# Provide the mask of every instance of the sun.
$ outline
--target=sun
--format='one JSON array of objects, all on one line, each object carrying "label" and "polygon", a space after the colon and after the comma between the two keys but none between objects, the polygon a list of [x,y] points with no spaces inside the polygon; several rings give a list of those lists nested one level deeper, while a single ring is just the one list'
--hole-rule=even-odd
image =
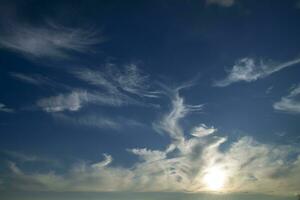
[{"label": "sun", "polygon": [[203,180],[209,190],[214,191],[220,191],[224,187],[225,179],[226,175],[224,170],[223,170],[219,167],[213,166],[215,167],[210,167],[207,171],[203,178]]}]

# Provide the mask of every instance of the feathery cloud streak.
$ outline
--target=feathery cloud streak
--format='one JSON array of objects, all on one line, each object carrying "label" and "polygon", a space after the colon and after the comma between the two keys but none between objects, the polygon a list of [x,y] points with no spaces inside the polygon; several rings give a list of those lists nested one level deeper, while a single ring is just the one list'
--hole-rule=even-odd
[{"label": "feathery cloud streak", "polygon": [[278,64],[267,64],[262,61],[258,62],[252,58],[243,58],[239,60],[238,60],[232,68],[228,73],[227,77],[221,80],[214,82],[214,86],[221,87],[225,87],[229,85],[234,83],[243,81],[248,82],[252,82],[266,77],[270,75],[287,67],[289,67],[300,63],[300,58],[295,59],[284,63]]},{"label": "feathery cloud streak", "polygon": [[76,28],[72,28],[66,27],[52,23],[46,23],[40,26],[36,26],[23,24],[16,22],[14,22],[1,28],[3,29],[0,33],[0,47],[5,48],[9,50],[14,51],[33,58],[45,58],[58,59],[65,58],[69,57],[72,52],[84,53],[88,51],[92,46],[100,43],[104,41],[104,37],[100,35],[97,32],[90,29]]},{"label": "feathery cloud streak", "polygon": [[280,101],[274,103],[273,106],[274,109],[279,111],[283,111],[283,112],[299,114],[300,112],[300,103],[299,99],[300,95],[300,85],[298,85],[294,88],[293,88],[287,96],[282,97]]},{"label": "feathery cloud streak", "polygon": [[[135,105],[147,105],[143,102],[145,98],[159,98],[160,92],[156,90],[152,90],[147,76],[142,74],[136,65],[124,66],[123,70],[121,70],[111,64],[103,71],[104,72],[85,68],[81,68],[71,73],[77,78],[94,86],[98,87],[97,90],[93,89],[74,89],[68,93],[64,93],[40,99],[36,103],[38,107],[47,112],[77,111],[81,109],[85,105],[89,103],[100,105],[112,106]],[[19,75],[16,77],[24,79],[25,77]],[[29,81],[28,77],[26,76],[26,81]],[[30,79],[31,82],[39,80],[32,80]]]},{"label": "feathery cloud streak", "polygon": [[104,129],[113,129],[118,130],[125,127],[141,127],[144,125],[143,124],[135,120],[131,119],[121,118],[122,117],[116,118],[111,118],[99,115],[100,114],[95,114],[83,115],[75,117],[73,116],[61,113],[55,113],[51,115],[55,118],[54,119],[59,121],[60,122],[70,123],[74,125],[82,125],[88,127],[94,127]]}]

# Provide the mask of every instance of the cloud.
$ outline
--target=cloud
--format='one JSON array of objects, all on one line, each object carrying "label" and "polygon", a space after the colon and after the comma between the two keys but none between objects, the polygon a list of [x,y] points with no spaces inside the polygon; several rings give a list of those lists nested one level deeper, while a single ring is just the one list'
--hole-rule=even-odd
[{"label": "cloud", "polygon": [[220,164],[228,169],[227,175],[233,178],[228,184],[231,191],[235,191],[237,190],[242,192],[246,191],[272,193],[279,193],[287,195],[288,194],[296,193],[299,190],[294,186],[299,184],[299,178],[297,174],[300,169],[299,160],[300,162],[299,148],[295,146],[283,145],[277,145],[263,144],[256,141],[250,137],[244,137],[231,145],[230,149],[226,152]]},{"label": "cloud", "polygon": [[[152,104],[144,103],[140,97],[151,98],[158,98],[161,92],[149,90],[150,84],[146,80],[146,76],[141,75],[137,67],[137,66],[130,65],[129,67],[125,65],[125,71],[121,71],[117,68],[112,69],[110,68],[104,72],[93,70],[86,68],[82,68],[72,72],[79,79],[102,89],[102,92],[96,91],[91,89],[87,90],[74,89],[70,92],[43,98],[37,101],[36,105],[46,112],[78,111],[86,104],[90,103],[98,105],[114,106],[133,105],[148,105],[152,106]],[[34,84],[46,83],[51,84],[48,80],[40,77],[35,77],[35,78],[21,74],[13,74],[14,77]]]},{"label": "cloud", "polygon": [[0,112],[5,112],[10,113],[14,112],[14,109],[10,108],[8,108],[5,104],[1,103],[0,104]]},{"label": "cloud", "polygon": [[213,4],[224,7],[230,7],[234,5],[235,1],[236,0],[206,0],[206,3],[209,4]]},{"label": "cloud", "polygon": [[64,114],[58,113],[60,114],[54,114],[53,117],[60,122],[64,122],[71,123],[75,125],[82,125],[90,127],[105,128],[118,129],[120,128],[120,124],[117,122],[111,119],[107,118],[97,115],[87,115],[76,117],[72,117]]},{"label": "cloud", "polygon": [[224,185],[220,192],[229,193],[242,193],[246,192],[285,195],[293,195],[299,192],[300,178],[300,148],[296,145],[277,145],[261,143],[248,136],[232,141],[225,137],[217,136],[215,127],[209,127],[203,124],[192,128],[192,132],[187,137],[186,131],[180,124],[180,120],[191,112],[201,110],[201,106],[186,105],[183,98],[179,93],[180,89],[170,90],[166,92],[171,100],[172,106],[169,112],[162,117],[160,122],[156,122],[161,131],[165,132],[170,138],[170,143],[163,149],[151,149],[144,147],[139,147],[127,150],[140,158],[131,166],[125,168],[113,163],[113,158],[106,153],[102,161],[76,163],[64,173],[60,173],[53,171],[47,173],[33,172],[27,172],[21,169],[15,164],[10,164],[11,176],[3,178],[3,184],[8,187],[18,189],[44,191],[73,191],[96,192],[124,191],[187,192],[212,192],[206,180],[214,171],[218,170]]},{"label": "cloud", "polygon": [[17,73],[13,72],[9,74],[12,76],[12,77],[17,79],[31,84],[38,85],[42,84],[45,80],[44,78],[39,76],[40,77],[34,77],[20,73]]},{"label": "cloud", "polygon": [[88,101],[88,93],[85,91],[74,91],[68,94],[58,94],[60,95],[44,98],[43,98],[37,101],[37,105],[45,111],[48,112],[58,112],[67,110],[68,111],[75,111],[79,110],[82,106],[82,104]]},{"label": "cloud", "polygon": [[233,83],[244,81],[247,82],[253,82],[259,79],[265,78],[266,77],[270,75],[287,67],[295,65],[300,63],[300,59],[298,58],[284,63],[278,64],[266,64],[262,61],[259,62],[259,63],[252,58],[243,58],[239,60],[238,60],[232,68],[228,73],[227,77],[222,80],[221,80],[214,82],[214,86],[221,87],[225,87]]},{"label": "cloud", "polygon": [[111,81],[109,81],[106,74],[100,71],[93,70],[86,68],[82,68],[82,69],[72,72],[75,76],[81,80],[86,82],[92,85],[95,85],[100,87],[111,93],[118,94],[119,94],[119,92],[115,85],[112,84]]},{"label": "cloud", "polygon": [[135,95],[141,97],[158,98],[160,93],[159,91],[151,90],[150,87],[152,86],[149,82],[148,76],[143,74],[136,64],[132,64],[126,65],[122,67],[118,67],[110,63],[106,65],[106,69],[102,71],[85,68],[80,69],[76,71],[72,72],[76,77],[92,85],[94,85],[106,90],[108,92],[115,95]]},{"label": "cloud", "polygon": [[112,156],[104,153],[103,156],[104,156],[104,160],[98,163],[92,164],[91,167],[96,168],[102,168],[107,166],[113,161]]},{"label": "cloud", "polygon": [[148,76],[142,74],[141,69],[140,71],[136,65],[127,65],[120,69],[109,63],[103,71],[86,68],[78,68],[70,73],[78,79],[96,87],[96,88],[89,87],[85,89],[76,89],[71,87],[54,81],[44,76],[37,74],[28,75],[20,73],[11,73],[11,76],[19,80],[39,86],[44,85],[66,89],[68,92],[57,94],[52,96],[44,97],[36,101],[36,105],[44,111],[49,112],[78,111],[85,105],[92,104],[106,106],[120,106],[129,105],[148,106],[155,107],[157,105],[145,100],[148,99],[158,98],[162,95],[160,91],[152,89],[153,86],[148,79]]},{"label": "cloud", "polygon": [[202,137],[212,134],[218,130],[213,127],[210,127],[210,128],[205,125],[206,124],[202,124],[199,126],[194,128],[191,134],[192,135],[196,137]]},{"label": "cloud", "polygon": [[125,65],[123,71],[121,71],[117,69],[110,68],[109,72],[108,72],[113,81],[116,83],[117,87],[121,88],[123,91],[143,97],[148,97],[157,98],[159,93],[158,91],[150,91],[150,86],[148,78],[148,76],[142,74],[141,70],[134,64],[128,64],[130,65]]},{"label": "cloud", "polygon": [[147,162],[150,162],[165,159],[166,157],[166,152],[155,150],[151,150],[144,148],[138,149],[140,148],[136,148],[132,149],[128,149],[128,151],[136,155],[137,155],[143,160]]},{"label": "cloud", "polygon": [[273,92],[271,91],[275,88],[272,86],[271,86],[267,88],[265,92],[267,95],[271,93]]},{"label": "cloud", "polygon": [[121,128],[136,127],[143,127],[144,125],[140,122],[133,119],[130,119],[121,117],[115,118],[111,118],[99,115],[100,114],[86,114],[77,116],[64,114],[65,113],[53,113],[52,115],[54,119],[58,121],[58,122],[69,123],[74,124],[72,125],[77,125],[89,127],[93,127],[101,129],[111,129],[120,130]]},{"label": "cloud", "polygon": [[29,154],[25,154],[20,152],[14,151],[5,151],[3,152],[12,158],[13,158],[17,160],[22,163],[26,163],[30,162],[31,163],[35,163],[39,162],[41,163],[45,163],[58,166],[59,165],[58,161],[51,159],[39,156]]},{"label": "cloud", "polygon": [[59,88],[64,88],[69,89],[71,88],[63,84],[59,83],[56,82],[47,77],[40,74],[27,74],[12,72],[10,73],[11,77],[12,77],[20,81],[37,86],[47,86]]},{"label": "cloud", "polygon": [[159,131],[161,130],[162,131],[166,133],[173,139],[180,140],[178,141],[183,140],[184,133],[181,127],[179,126],[178,121],[187,115],[189,112],[194,111],[199,111],[202,109],[203,105],[185,105],[184,103],[184,99],[179,96],[179,91],[185,88],[190,86],[191,85],[187,85],[174,89],[176,90],[172,90],[168,88],[167,89],[169,94],[168,94],[171,99],[172,104],[172,108],[171,112],[166,114],[161,120],[160,122],[156,123],[153,124],[155,129]]},{"label": "cloud", "polygon": [[14,157],[23,162],[34,162],[38,160],[38,157],[33,155],[28,155],[21,153],[13,151],[5,151],[5,153],[12,157]]},{"label": "cloud", "polygon": [[140,103],[131,98],[127,96],[120,94],[114,94],[95,92],[90,92],[86,90],[74,89],[73,91],[66,93],[60,94],[53,96],[47,97],[40,99],[36,102],[36,105],[46,112],[54,112],[73,111],[78,111],[85,105],[89,103],[97,105],[114,106],[119,106],[133,104],[138,104]]},{"label": "cloud", "polygon": [[282,97],[280,101],[274,103],[273,106],[274,109],[279,111],[283,111],[283,112],[299,114],[300,112],[300,99],[299,101],[300,93],[300,85],[298,85],[294,88],[293,88],[287,96]]},{"label": "cloud", "polygon": [[40,26],[29,25],[14,22],[8,26],[4,26],[2,31],[0,33],[0,47],[5,48],[9,50],[17,52],[29,57],[38,58],[47,58],[56,59],[65,58],[69,57],[71,52],[84,53],[90,51],[91,47],[104,41],[104,38],[97,33],[97,32],[90,29],[76,28],[65,27],[54,23],[46,23]]}]

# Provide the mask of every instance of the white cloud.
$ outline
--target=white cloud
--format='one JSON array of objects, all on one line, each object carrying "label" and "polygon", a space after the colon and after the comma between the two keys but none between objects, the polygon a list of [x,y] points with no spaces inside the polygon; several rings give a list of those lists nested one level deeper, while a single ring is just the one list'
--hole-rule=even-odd
[{"label": "white cloud", "polygon": [[280,111],[282,111],[290,113],[294,113],[299,114],[300,112],[300,99],[299,101],[300,93],[300,85],[298,85],[290,91],[289,95],[282,97],[280,101],[274,103],[273,106],[274,109]]},{"label": "white cloud", "polygon": [[13,151],[4,151],[4,153],[22,163],[29,163],[27,162],[34,163],[38,162],[42,163],[46,163],[51,165],[58,166],[59,164],[60,163],[56,160],[40,156],[30,154],[26,154],[21,152]]},{"label": "white cloud", "polygon": [[221,87],[225,87],[233,83],[243,81],[248,82],[252,82],[266,77],[270,75],[287,67],[295,65],[300,63],[300,59],[298,58],[284,63],[278,64],[266,64],[262,61],[259,62],[259,63],[252,58],[243,58],[239,60],[238,60],[232,68],[228,73],[227,77],[222,80],[216,81],[213,86]]},{"label": "white cloud", "polygon": [[97,169],[102,168],[108,166],[113,160],[112,156],[104,153],[103,156],[104,156],[104,160],[102,161],[91,165],[91,167],[95,168],[99,168]]},{"label": "white cloud", "polygon": [[138,67],[135,64],[125,65],[123,71],[116,69],[110,71],[109,74],[112,79],[117,85],[118,87],[127,92],[133,94],[143,97],[158,97],[156,91],[149,91],[150,86],[148,78],[148,76],[142,74],[142,73]]},{"label": "white cloud", "polygon": [[66,123],[70,123],[73,125],[77,125],[89,127],[93,127],[101,129],[110,129],[121,130],[122,128],[137,127],[142,127],[145,125],[140,122],[133,119],[124,118],[124,117],[111,118],[99,115],[100,114],[85,114],[77,116],[73,114],[67,115],[69,114],[61,113],[52,113],[53,118],[58,122],[61,123],[61,122]]},{"label": "white cloud", "polygon": [[4,31],[0,33],[1,38],[0,41],[0,46],[4,48],[24,54],[26,56],[37,58],[55,58],[53,59],[65,58],[69,56],[71,52],[78,52],[82,53],[90,51],[91,46],[95,45],[103,41],[103,37],[96,32],[89,29],[77,28],[71,28],[62,26],[52,23],[47,23],[41,26],[35,26],[18,23],[14,23],[9,26],[3,27]]},{"label": "white cloud", "polygon": [[114,94],[103,93],[95,92],[89,92],[85,90],[74,90],[70,92],[40,99],[36,103],[36,105],[46,112],[52,112],[73,111],[77,111],[81,109],[85,104],[89,103],[98,105],[117,106],[132,104],[138,104],[135,100],[121,94],[118,95]]},{"label": "white cloud", "polygon": [[75,111],[79,110],[82,106],[82,104],[88,101],[88,95],[86,91],[74,91],[69,94],[62,94],[55,96],[50,97],[41,99],[37,101],[37,105],[45,111],[48,112],[58,112],[67,110],[68,111]]},{"label": "white cloud", "polygon": [[194,128],[191,134],[192,135],[196,137],[202,137],[212,134],[218,130],[213,127],[208,127],[204,124],[202,124],[199,126]]},{"label": "white cloud", "polygon": [[[216,169],[221,174],[224,185],[220,192],[233,193],[243,192],[288,195],[299,193],[300,177],[300,148],[296,145],[276,145],[260,143],[251,137],[243,137],[231,143],[227,138],[211,134],[217,130],[213,127],[208,127],[202,124],[194,129],[187,138],[184,133],[184,128],[180,126],[180,120],[190,112],[200,109],[202,107],[185,105],[183,99],[176,89],[170,96],[172,103],[172,108],[169,113],[164,116],[159,127],[170,136],[171,141],[164,150],[150,150],[146,148],[135,148],[127,151],[139,156],[140,160],[130,167],[120,167],[111,164],[113,160],[112,156],[106,155],[103,161],[92,163],[83,162],[77,163],[63,174],[53,172],[45,173],[30,173],[22,170],[14,164],[10,166],[11,172],[10,181],[4,180],[4,186],[7,182],[11,183],[10,187],[26,190],[67,191],[91,191],[95,192],[106,191],[142,191],[195,192],[210,192],[208,185],[205,181],[207,176]],[[220,148],[224,143],[226,148]]]},{"label": "white cloud", "polygon": [[59,88],[63,88],[70,89],[69,87],[63,84],[59,83],[56,82],[52,80],[47,77],[40,74],[25,74],[21,73],[11,72],[10,75],[14,78],[21,81],[26,83],[31,84],[38,86],[47,86]]},{"label": "white cloud", "polygon": [[14,112],[14,109],[10,108],[8,108],[5,104],[1,103],[0,104],[0,112],[5,112],[10,113]]},{"label": "white cloud", "polygon": [[[72,72],[79,79],[102,89],[102,92],[90,89],[88,90],[74,90],[69,93],[59,94],[54,96],[43,98],[37,101],[37,105],[45,111],[48,112],[77,111],[81,109],[84,104],[91,103],[99,105],[116,106],[131,105],[135,105],[156,106],[152,104],[145,102],[143,97],[148,98],[158,98],[162,93],[158,91],[150,90],[151,85],[148,81],[147,76],[141,74],[136,65],[125,66],[123,70],[118,69],[111,64],[109,64],[104,72],[99,71],[86,68],[82,68]],[[35,78],[21,74],[13,74],[14,77],[35,84],[39,84],[47,81],[41,78]],[[46,82],[50,84],[49,81]],[[52,85],[55,84],[51,82]]]},{"label": "white cloud", "polygon": [[136,148],[134,149],[128,149],[128,151],[136,155],[137,155],[143,160],[147,162],[155,161],[165,159],[166,157],[166,152],[162,151],[154,150],[149,150],[145,148],[139,149],[140,148]]},{"label": "white cloud", "polygon": [[119,92],[117,88],[108,79],[106,74],[100,71],[92,70],[87,68],[83,68],[74,72],[73,73],[76,77],[90,84],[94,85],[99,86],[111,93],[118,94]]},{"label": "white cloud", "polygon": [[213,4],[225,7],[230,7],[234,5],[235,1],[236,0],[206,0],[207,4]]},{"label": "white cloud", "polygon": [[27,155],[19,152],[11,151],[6,151],[4,152],[10,156],[14,157],[23,162],[33,162],[38,160],[40,159],[36,156],[32,155]]},{"label": "white cloud", "polygon": [[127,94],[136,95],[140,97],[146,97],[157,98],[159,95],[159,91],[150,90],[151,84],[149,84],[148,76],[142,74],[141,70],[134,64],[127,65],[123,67],[117,67],[113,64],[110,63],[106,65],[106,69],[102,71],[85,68],[80,69],[72,73],[76,76],[76,77],[80,79],[93,85],[99,86],[104,89],[108,92],[115,95],[125,96]]},{"label": "white cloud", "polygon": [[9,169],[16,175],[23,175],[23,171],[22,173],[21,171],[16,165],[14,162],[9,162],[8,165]]},{"label": "white cloud", "polygon": [[267,94],[273,93],[272,92],[272,91],[274,88],[275,87],[271,86],[267,88],[265,92]]},{"label": "white cloud", "polygon": [[[167,89],[169,90],[168,92],[171,99],[172,104],[172,108],[171,112],[165,115],[160,122],[156,123],[153,124],[155,129],[159,131],[160,130],[168,134],[171,138],[176,140],[181,141],[183,140],[184,132],[180,126],[179,127],[178,121],[187,115],[189,112],[194,111],[199,111],[202,109],[203,105],[185,105],[184,103],[184,99],[179,96],[179,92],[180,90],[186,88],[184,87],[180,87],[174,90]],[[189,85],[185,86],[189,88]]]},{"label": "white cloud", "polygon": [[25,82],[36,85],[40,85],[41,83],[45,81],[44,78],[40,77],[34,77],[20,73],[14,73],[14,72],[10,74],[12,77]]},{"label": "white cloud", "polygon": [[77,117],[72,117],[64,114],[58,113],[60,114],[53,114],[53,117],[60,122],[64,122],[71,123],[75,125],[82,125],[92,127],[102,128],[119,129],[121,128],[121,124],[115,120],[107,118],[102,116],[96,115],[85,115]]},{"label": "white cloud", "polygon": [[[229,150],[225,153],[223,158],[220,162],[228,171],[228,176],[233,178],[228,181],[228,190],[243,192],[248,191],[255,192],[276,193],[280,193],[286,195],[298,192],[298,190],[295,186],[299,184],[299,176],[296,172],[300,170],[299,159],[299,148],[295,146],[281,145],[276,146],[264,144],[257,142],[252,137],[245,137],[232,144]],[[293,157],[293,159],[289,158]]]}]

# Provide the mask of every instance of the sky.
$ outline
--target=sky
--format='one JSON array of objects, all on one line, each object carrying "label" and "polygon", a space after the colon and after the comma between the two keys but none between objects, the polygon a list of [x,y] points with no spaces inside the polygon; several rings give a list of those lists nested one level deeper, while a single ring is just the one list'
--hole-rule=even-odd
[{"label": "sky", "polygon": [[235,200],[263,200],[296,199],[300,192],[300,37],[300,0],[294,0],[183,0],[123,1],[119,0],[59,1],[43,1],[29,0],[11,1],[1,0],[0,8],[0,197],[9,200],[81,200],[85,199],[124,200],[128,199],[161,200],[175,199],[202,200],[222,199]]}]

